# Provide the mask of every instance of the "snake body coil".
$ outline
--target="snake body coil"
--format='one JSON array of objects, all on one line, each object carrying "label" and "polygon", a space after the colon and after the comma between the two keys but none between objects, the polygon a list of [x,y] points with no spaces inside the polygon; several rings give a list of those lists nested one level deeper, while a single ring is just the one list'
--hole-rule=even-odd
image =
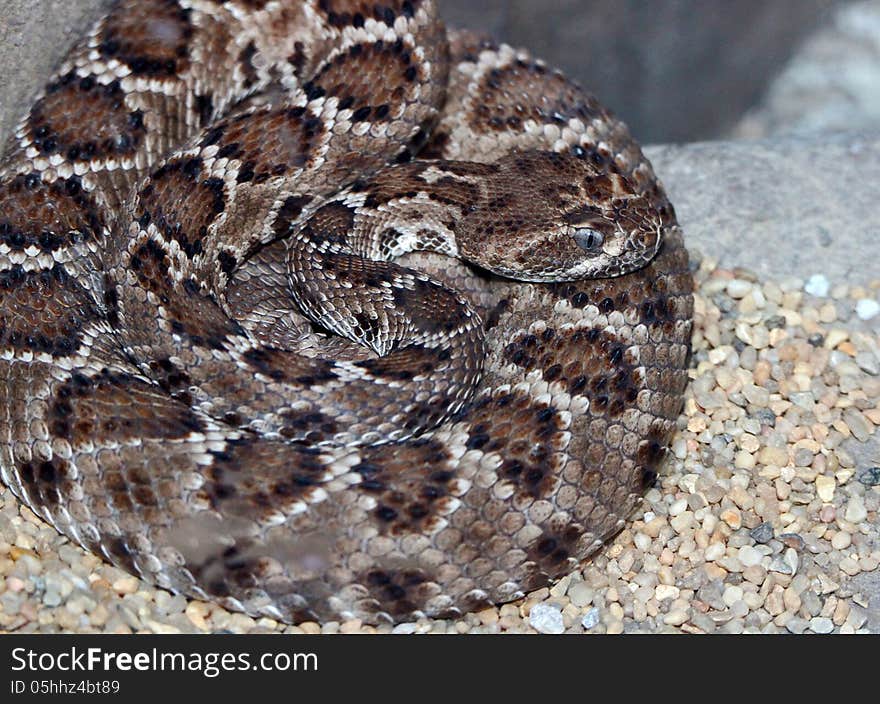
[{"label": "snake body coil", "polygon": [[118,3],[72,51],[15,132],[0,167],[0,473],[14,494],[73,541],[157,585],[247,612],[285,620],[359,618],[369,621],[451,615],[514,599],[572,570],[621,525],[655,475],[682,403],[692,316],[691,276],[673,210],[636,141],[596,100],[528,54],[463,32],[446,33],[430,0],[129,0]]}]

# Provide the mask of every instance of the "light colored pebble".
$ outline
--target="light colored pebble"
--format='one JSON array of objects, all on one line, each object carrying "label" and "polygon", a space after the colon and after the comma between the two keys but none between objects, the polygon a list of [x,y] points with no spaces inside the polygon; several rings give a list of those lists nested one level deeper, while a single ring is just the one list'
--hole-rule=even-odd
[{"label": "light colored pebble", "polygon": [[716,561],[725,555],[725,548],[724,543],[716,542],[709,545],[704,552],[704,559],[707,561]]},{"label": "light colored pebble", "polygon": [[838,566],[840,570],[849,576],[855,576],[861,572],[861,568],[858,561],[849,557],[847,557],[839,561]]},{"label": "light colored pebble", "polygon": [[816,490],[819,497],[823,502],[830,503],[833,499],[836,487],[836,480],[832,477],[827,477],[823,475],[818,475],[815,479]]},{"label": "light colored pebble", "polygon": [[860,411],[854,408],[847,408],[843,413],[843,419],[853,436],[861,442],[866,442],[873,431],[872,425]]},{"label": "light colored pebble", "polygon": [[759,453],[757,458],[759,463],[765,465],[770,465],[780,467],[786,466],[788,462],[788,455],[787,451],[781,448],[768,446],[763,448]]},{"label": "light colored pebble", "polygon": [[842,343],[849,339],[850,333],[846,330],[839,328],[835,328],[828,332],[829,333],[825,336],[824,347],[827,349],[835,349]]},{"label": "light colored pebble", "polygon": [[571,582],[571,575],[566,575],[560,579],[556,583],[552,585],[549,591],[550,596],[556,599],[564,597]]},{"label": "light colored pebble", "polygon": [[688,611],[681,609],[677,609],[669,612],[664,616],[663,621],[665,624],[675,626],[680,626],[688,621]]},{"label": "light colored pebble", "polygon": [[740,511],[734,507],[730,509],[727,509],[721,512],[720,517],[726,523],[734,530],[738,530],[742,525],[742,516]]},{"label": "light colored pebble", "polygon": [[783,554],[775,557],[771,562],[769,569],[774,572],[787,575],[795,575],[797,571],[799,563],[797,552],[792,548],[788,548]]},{"label": "light colored pebble", "polygon": [[533,606],[529,613],[529,624],[538,631],[545,634],[562,634],[565,630],[563,615],[560,609],[553,605],[545,603],[540,603]]},{"label": "light colored pebble", "polygon": [[592,601],[594,597],[594,590],[582,581],[578,581],[571,584],[568,591],[568,597],[575,606],[582,607],[589,605]]},{"label": "light colored pebble", "polygon": [[727,286],[727,294],[732,298],[737,299],[741,299],[751,292],[753,287],[753,283],[740,279],[732,279]]},{"label": "light colored pebble", "polygon": [[357,633],[361,630],[363,626],[363,622],[359,619],[354,619],[352,620],[343,622],[340,627],[340,633],[345,634],[350,634]]},{"label": "light colored pebble", "polygon": [[855,355],[855,362],[861,370],[873,376],[880,375],[880,360],[875,354],[864,352]]},{"label": "light colored pebble", "polygon": [[[805,392],[794,392],[789,394],[789,400],[797,406],[807,411],[813,411],[815,404],[815,398],[812,392],[807,391]],[[787,456],[784,461],[787,462]],[[776,448],[767,448],[770,449],[778,449]]]},{"label": "light colored pebble", "polygon": [[583,616],[581,622],[584,629],[589,630],[598,625],[600,618],[600,613],[598,608],[593,607],[586,612]]},{"label": "light colored pebble", "polygon": [[796,612],[801,608],[802,600],[800,594],[793,588],[789,587],[783,591],[783,604],[788,611],[792,613]]},{"label": "light colored pebble", "polygon": [[866,520],[867,516],[867,510],[863,501],[859,495],[854,496],[848,501],[845,512],[845,518],[848,522],[856,524]]},{"label": "light colored pebble", "polygon": [[125,576],[114,581],[112,585],[113,590],[121,594],[133,594],[137,591],[139,584],[139,580],[132,576]]},{"label": "light colored pebble", "polygon": [[737,452],[734,458],[734,466],[740,469],[751,469],[755,467],[756,461],[754,454],[753,453],[744,450]]},{"label": "light colored pebble", "polygon": [[773,591],[768,594],[763,605],[771,616],[777,616],[785,611],[785,605],[783,596],[784,591],[781,587],[777,586]]},{"label": "light colored pebble", "polygon": [[637,532],[634,537],[634,541],[636,548],[642,552],[647,552],[650,548],[651,542],[651,538],[643,532]]},{"label": "light colored pebble", "polygon": [[617,620],[609,623],[606,628],[606,633],[610,635],[615,635],[620,634],[624,632],[624,625],[623,621]]},{"label": "light colored pebble", "polygon": [[852,537],[847,531],[837,531],[831,541],[832,547],[837,550],[844,550],[850,546],[852,541]]},{"label": "light colored pebble", "polygon": [[805,292],[816,297],[824,297],[828,295],[830,288],[830,282],[823,274],[815,274],[808,279],[804,287]]},{"label": "light colored pebble", "polygon": [[874,299],[866,299],[857,300],[855,311],[858,317],[862,320],[869,320],[880,314],[880,302]]},{"label": "light colored pebble", "polygon": [[762,565],[749,565],[743,571],[743,578],[752,583],[760,586],[765,581],[767,571]]},{"label": "light colored pebble", "polygon": [[734,585],[729,585],[724,591],[722,598],[723,602],[729,607],[731,607],[743,598],[743,591],[741,587]]},{"label": "light colored pebble", "polygon": [[408,635],[416,633],[417,629],[417,623],[401,623],[394,626],[392,630],[392,634],[401,635]]},{"label": "light colored pebble", "polygon": [[805,632],[809,626],[809,622],[802,618],[798,617],[792,617],[785,623],[785,627],[791,634],[801,634]]},{"label": "light colored pebble", "polygon": [[693,524],[694,514],[690,511],[686,511],[671,519],[670,522],[671,527],[678,533],[682,533],[688,529]]},{"label": "light colored pebble", "polygon": [[654,596],[658,602],[667,599],[678,599],[680,592],[679,588],[673,585],[659,584],[654,591]]},{"label": "light colored pebble", "polygon": [[815,617],[810,620],[809,627],[813,632],[820,634],[827,634],[832,632],[834,628],[834,624],[830,618],[822,617]]},{"label": "light colored pebble", "polygon": [[210,607],[206,603],[198,601],[192,601],[187,606],[185,610],[185,615],[196,628],[206,631],[210,629],[206,621],[206,617],[210,611]]},{"label": "light colored pebble", "polygon": [[760,564],[760,563],[763,558],[763,554],[753,547],[748,545],[746,545],[739,548],[738,557],[744,567],[752,567]]},{"label": "light colored pebble", "polygon": [[172,635],[181,633],[181,630],[177,627],[171,624],[164,623],[150,619],[146,619],[143,624],[151,631],[156,634]]},{"label": "light colored pebble", "polygon": [[770,393],[765,388],[752,384],[748,384],[743,387],[743,394],[748,402],[756,406],[765,407],[769,404],[770,398]]},{"label": "light colored pebble", "polygon": [[679,515],[687,509],[688,503],[686,498],[683,498],[676,501],[670,506],[668,511],[670,516],[674,517]]}]

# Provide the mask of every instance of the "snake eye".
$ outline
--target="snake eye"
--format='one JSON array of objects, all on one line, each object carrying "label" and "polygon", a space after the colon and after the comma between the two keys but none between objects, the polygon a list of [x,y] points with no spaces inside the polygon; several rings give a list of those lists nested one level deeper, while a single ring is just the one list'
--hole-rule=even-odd
[{"label": "snake eye", "polygon": [[592,252],[601,247],[604,241],[604,236],[601,232],[591,229],[583,228],[576,230],[573,234],[573,238],[578,246],[585,251]]}]

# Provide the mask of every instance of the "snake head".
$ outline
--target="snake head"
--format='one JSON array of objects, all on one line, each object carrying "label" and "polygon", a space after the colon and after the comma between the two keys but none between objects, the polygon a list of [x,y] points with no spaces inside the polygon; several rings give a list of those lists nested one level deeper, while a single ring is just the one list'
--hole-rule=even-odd
[{"label": "snake head", "polygon": [[522,281],[547,282],[620,276],[646,266],[660,249],[664,228],[675,222],[668,201],[659,191],[641,191],[632,179],[599,168],[586,160],[570,155],[542,152],[523,152],[497,161],[498,173],[490,190],[489,204],[496,203],[501,207],[488,207],[472,226],[473,244],[462,242],[462,255],[496,274]]},{"label": "snake head", "polygon": [[599,198],[591,198],[590,204],[566,213],[562,218],[563,223],[557,232],[547,231],[548,246],[558,249],[556,257],[564,271],[558,280],[613,277],[629,273],[647,265],[656,254],[661,244],[664,226],[671,223],[671,217],[653,196],[621,192],[619,185],[615,183],[620,177],[603,177],[597,179],[606,192]]}]

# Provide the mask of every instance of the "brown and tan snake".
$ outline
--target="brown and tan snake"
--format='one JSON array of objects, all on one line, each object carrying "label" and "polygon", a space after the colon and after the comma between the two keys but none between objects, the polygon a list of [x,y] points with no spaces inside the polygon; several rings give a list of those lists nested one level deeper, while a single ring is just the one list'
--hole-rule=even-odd
[{"label": "brown and tan snake", "polygon": [[618,530],[654,478],[681,407],[692,322],[691,278],[676,215],[630,131],[591,96],[526,53],[464,32],[446,32],[430,0],[129,0],[118,3],[71,52],[18,127],[0,164],[0,467],[3,481],[20,500],[76,543],[160,587],[280,620],[360,618],[370,622],[454,615],[518,597],[572,571]]}]

